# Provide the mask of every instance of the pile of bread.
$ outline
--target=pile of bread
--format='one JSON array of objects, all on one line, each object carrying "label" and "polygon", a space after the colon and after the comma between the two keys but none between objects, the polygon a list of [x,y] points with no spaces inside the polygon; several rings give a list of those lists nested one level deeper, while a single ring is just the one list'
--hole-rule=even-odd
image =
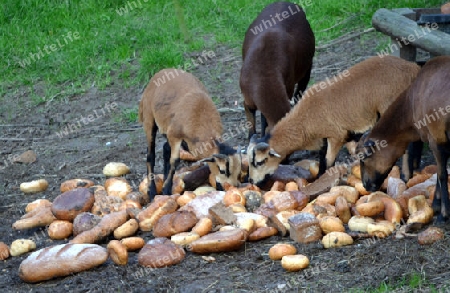
[{"label": "pile of bread", "polygon": [[[310,183],[301,178],[288,182],[276,181],[270,191],[263,191],[251,184],[245,184],[239,187],[227,187],[225,191],[217,191],[211,186],[202,186],[193,191],[182,191],[182,184],[178,185],[179,193],[172,195],[159,195],[150,203],[146,192],[147,182],[142,181],[139,191],[135,191],[123,176],[131,171],[124,163],[109,163],[104,169],[104,175],[110,176],[103,185],[95,185],[93,181],[86,179],[74,179],[63,182],[60,187],[62,193],[52,202],[41,198],[26,205],[26,214],[12,225],[17,230],[39,227],[47,227],[48,237],[55,240],[68,239],[68,243],[46,247],[32,253],[20,264],[19,277],[26,282],[37,282],[86,270],[104,263],[109,258],[118,265],[127,265],[130,251],[138,251],[137,258],[142,266],[156,268],[176,264],[184,259],[187,251],[200,255],[240,249],[246,241],[256,241],[276,235],[287,236],[299,244],[321,241],[325,249],[352,244],[354,240],[366,237],[384,238],[394,233],[396,238],[415,236],[410,228],[424,225],[432,221],[433,212],[430,207],[436,182],[436,166],[429,166],[405,184],[401,179],[398,168],[394,167],[382,188],[385,192],[368,193],[362,186],[358,164],[348,168],[340,168],[338,172],[326,174]],[[282,267],[290,271],[304,269],[309,263],[307,256],[297,254],[296,248],[292,244],[280,243],[269,249],[270,259],[281,260]],[[30,239],[18,239],[8,246],[0,241],[0,260],[23,254],[36,249],[36,244]],[[43,179],[20,185],[23,192],[38,192],[46,189],[48,185]],[[426,244],[443,237],[443,231],[434,229],[419,242]],[[146,242],[140,235],[144,231],[151,231],[155,239]],[[309,164],[311,173],[316,174],[316,164]]]}]

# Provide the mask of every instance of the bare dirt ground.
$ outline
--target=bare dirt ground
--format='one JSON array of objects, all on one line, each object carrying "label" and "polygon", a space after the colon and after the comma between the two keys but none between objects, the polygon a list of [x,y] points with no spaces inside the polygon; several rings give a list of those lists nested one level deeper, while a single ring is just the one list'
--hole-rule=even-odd
[{"label": "bare dirt ground", "polygon": [[[377,288],[381,282],[398,282],[404,277],[414,272],[423,275],[440,292],[450,292],[450,225],[445,225],[446,239],[429,246],[420,246],[415,237],[397,240],[392,237],[380,240],[366,241],[359,240],[354,245],[342,248],[326,250],[318,243],[306,245],[294,243],[299,253],[307,255],[310,259],[311,265],[303,271],[295,273],[286,272],[279,263],[270,260],[267,254],[269,247],[279,241],[293,243],[288,237],[275,236],[260,242],[248,243],[240,251],[214,254],[216,261],[209,264],[198,255],[188,252],[185,260],[180,264],[162,269],[144,270],[137,264],[137,253],[130,253],[128,266],[117,266],[111,260],[92,270],[36,284],[26,284],[18,278],[18,266],[27,256],[12,257],[0,263],[0,292],[246,292],[346,292],[352,289]],[[146,172],[145,162],[146,146],[144,132],[138,123],[124,123],[116,122],[123,109],[137,107],[143,88],[123,88],[119,80],[104,90],[99,90],[94,87],[81,95],[60,97],[48,103],[35,106],[31,103],[31,93],[21,89],[12,89],[7,95],[0,117],[0,131],[2,140],[0,146],[0,240],[8,244],[19,238],[34,238],[38,248],[67,242],[50,240],[43,229],[33,229],[25,231],[13,231],[10,225],[24,213],[26,204],[38,198],[47,198],[52,201],[59,193],[59,186],[65,179],[88,178],[102,185],[105,179],[102,173],[103,166],[112,160],[126,163],[133,171],[125,177],[133,184],[135,190]],[[240,122],[245,120],[238,83],[241,60],[239,48],[216,47],[205,49],[214,51],[216,57],[191,71],[201,79],[209,90],[222,114],[225,129],[233,131]],[[375,54],[380,35],[371,33],[358,38],[332,46],[316,53],[312,80],[317,82]],[[20,183],[32,180],[45,177],[50,183],[48,190],[40,194],[24,195],[19,189]],[[7,157],[21,154],[27,150],[34,150],[37,154],[37,161],[31,164],[10,163]],[[246,145],[246,133],[241,133],[228,142],[233,145]],[[74,124],[67,135],[57,136],[69,124]],[[152,234],[140,232],[139,236],[148,241],[153,238]],[[161,154],[163,140],[159,138],[156,153]],[[95,116],[91,122],[84,124],[82,117]],[[431,292],[429,285],[420,288],[421,292]],[[426,164],[433,161],[429,153],[424,158]],[[45,90],[36,84],[35,93],[41,93]],[[117,108],[108,110],[107,106],[117,102]],[[161,158],[156,171],[162,172]],[[346,159],[344,151],[338,159]],[[194,59],[202,52],[191,54]],[[398,289],[405,292],[409,289]]]}]

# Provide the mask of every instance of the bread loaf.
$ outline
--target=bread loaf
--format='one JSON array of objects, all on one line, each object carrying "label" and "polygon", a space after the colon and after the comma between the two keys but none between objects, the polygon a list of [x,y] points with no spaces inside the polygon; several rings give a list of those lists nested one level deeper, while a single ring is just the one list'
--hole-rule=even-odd
[{"label": "bread loaf", "polygon": [[29,255],[21,264],[19,268],[19,276],[24,282],[34,283],[58,277],[65,276],[92,268],[102,264],[107,260],[108,256],[106,249],[98,245],[92,244],[62,244],[45,248],[37,251]]}]

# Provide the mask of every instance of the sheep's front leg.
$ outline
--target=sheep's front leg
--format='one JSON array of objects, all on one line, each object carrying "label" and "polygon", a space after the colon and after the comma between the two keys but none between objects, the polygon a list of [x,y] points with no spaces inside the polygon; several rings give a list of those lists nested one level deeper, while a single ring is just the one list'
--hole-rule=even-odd
[{"label": "sheep's front leg", "polygon": [[434,198],[432,203],[432,207],[434,211],[437,216],[437,223],[441,223],[446,221],[449,217],[450,211],[450,204],[448,186],[448,179],[447,162],[450,154],[446,148],[440,145],[436,145],[435,143],[430,143],[430,147],[432,150],[436,160],[438,172],[437,184],[436,186]]},{"label": "sheep's front leg", "polygon": [[328,168],[334,165],[336,158],[338,154],[344,143],[343,141],[336,139],[332,138],[330,139],[331,138],[327,139],[328,143],[326,157],[326,167]]},{"label": "sheep's front leg", "polygon": [[327,139],[323,139],[322,145],[319,151],[319,171],[318,176],[320,176],[325,173],[326,169],[327,169],[326,158],[328,143]]},{"label": "sheep's front leg", "polygon": [[172,194],[172,190],[173,178],[176,169],[180,161],[179,154],[181,146],[182,140],[178,139],[170,138],[169,134],[168,136],[168,140],[170,147],[171,154],[170,157],[170,169],[164,183],[163,188],[163,194],[166,195],[170,195]]}]

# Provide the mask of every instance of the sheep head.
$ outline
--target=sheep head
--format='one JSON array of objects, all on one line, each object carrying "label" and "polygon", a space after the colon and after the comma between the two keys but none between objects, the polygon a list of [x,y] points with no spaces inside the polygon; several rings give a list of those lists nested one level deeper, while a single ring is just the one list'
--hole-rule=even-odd
[{"label": "sheep head", "polygon": [[369,134],[365,134],[360,140],[356,149],[356,153],[360,159],[361,174],[361,178],[364,186],[367,191],[375,191],[379,190],[382,184],[387,177],[389,173],[396,161],[401,155],[402,153],[397,146],[384,144],[380,144],[380,140],[369,137]]},{"label": "sheep head", "polygon": [[240,151],[230,154],[215,154],[208,158],[201,160],[207,163],[211,172],[215,178],[216,184],[218,190],[223,190],[224,185],[238,186],[240,182],[239,178],[241,174],[241,158]]},{"label": "sheep head", "polygon": [[265,183],[277,169],[283,158],[265,142],[255,143],[251,141],[247,151],[249,164],[249,182],[258,186],[259,187],[263,186]]}]

